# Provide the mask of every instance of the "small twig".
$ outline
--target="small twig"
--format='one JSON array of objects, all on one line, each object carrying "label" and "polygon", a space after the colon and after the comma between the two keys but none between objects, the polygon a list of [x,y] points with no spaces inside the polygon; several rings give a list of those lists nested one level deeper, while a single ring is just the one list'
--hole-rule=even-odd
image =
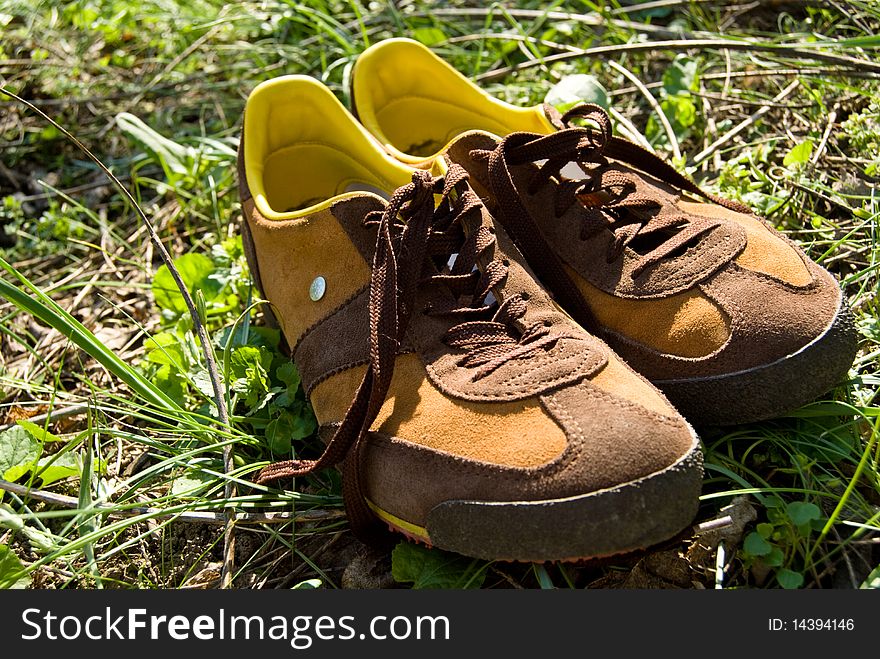
[{"label": "small twig", "polygon": [[[213,524],[226,524],[228,516],[225,512],[200,511],[164,512],[162,508],[147,506],[139,506],[123,509],[118,509],[110,504],[94,504],[91,509],[110,516],[123,518],[150,515],[155,519],[174,519],[180,521]],[[277,524],[290,522],[303,523],[339,519],[346,517],[344,511],[318,509],[299,514],[289,513],[233,513],[233,521],[242,524]],[[0,479],[0,490],[46,503],[77,510],[80,504],[77,498],[31,488]]]},{"label": "small twig", "polygon": [[[692,165],[698,165],[711,155],[718,149],[732,139],[737,135],[755,123],[763,116],[769,112],[772,106],[768,104],[762,107],[745,120],[723,135],[694,157],[692,161]],[[777,103],[792,93],[800,84],[800,80],[796,79],[772,99],[772,103]]]},{"label": "small twig", "polygon": [[[843,76],[860,78],[875,79],[879,77],[878,73],[836,68],[775,68],[750,71],[738,71],[706,73],[701,75],[701,81],[714,80],[725,80],[724,85],[729,85],[729,81],[735,78],[752,78],[756,77],[767,78],[774,76],[788,76],[793,75],[814,77],[819,76]],[[631,94],[640,91],[634,86],[608,90],[609,97]],[[643,83],[646,89],[654,89],[664,86],[662,81]],[[739,103],[747,103],[751,101],[742,101],[738,98],[732,98],[727,95],[727,87],[722,89],[722,95],[728,100]],[[705,92],[695,93],[695,95],[704,95]]]},{"label": "small twig", "polygon": [[[36,424],[40,424],[48,421],[52,423],[60,419],[75,415],[83,412],[87,410],[89,406],[83,405],[74,405],[67,407],[58,409],[48,413],[44,413],[35,415],[26,419],[28,421]],[[0,432],[6,431],[16,426],[16,422],[3,425],[0,425]]]},{"label": "small twig", "polygon": [[835,104],[829,114],[827,123],[823,134],[819,144],[811,160],[811,165],[815,166],[818,162],[826,148],[831,132],[837,119],[839,108],[839,104]]},{"label": "small twig", "polygon": [[692,91],[691,93],[695,96],[702,98],[726,102],[737,107],[744,106],[757,106],[761,107],[768,106],[779,109],[788,110],[812,108],[815,106],[815,102],[791,103],[774,103],[771,101],[754,99],[747,99],[740,97],[731,97],[723,94],[719,94],[703,91]]},{"label": "small twig", "polygon": [[846,549],[845,543],[836,529],[831,529],[837,541],[842,545],[842,555],[845,562],[852,587],[855,589],[859,589],[859,581],[856,576],[855,571]]},{"label": "small twig", "polygon": [[[539,19],[545,19],[551,21],[569,21],[600,28],[606,25],[610,25],[618,28],[653,34],[660,38],[671,38],[684,37],[688,38],[713,36],[712,32],[688,32],[678,29],[673,29],[648,23],[609,18],[594,14],[575,13],[556,11],[521,9],[505,9],[504,13],[514,18]],[[429,11],[415,12],[412,16],[429,17],[483,18],[492,14],[499,17],[503,15],[494,7],[487,8],[434,8]],[[499,34],[493,34],[491,38],[497,38]]]},{"label": "small twig", "polygon": [[733,518],[729,515],[725,515],[725,516],[705,522],[699,524],[694,527],[693,533],[697,535],[727,527],[733,524]]},{"label": "small twig", "polygon": [[612,68],[617,71],[639,89],[654,111],[657,117],[668,137],[671,147],[673,156],[678,163],[681,159],[681,152],[677,137],[668,119],[657,100],[638,78],[630,71],[616,62],[609,60],[608,65]]},{"label": "small twig", "polygon": [[[207,331],[202,322],[193,299],[170,255],[155,228],[132,194],[98,157],[93,154],[80,140],[39,108],[4,87],[0,86],[0,92],[14,99],[28,108],[61,132],[103,171],[132,206],[147,229],[152,241],[173,278],[182,296],[193,322],[194,328],[199,338],[212,387],[214,402],[216,406],[220,423],[226,427],[230,426],[224,393]],[[224,535],[225,555],[221,588],[231,585],[234,533],[234,512],[230,508],[227,512],[227,528]],[[233,469],[232,445],[228,444],[224,449],[224,469],[227,474]],[[226,483],[224,495],[228,501],[235,497],[235,486],[229,478]]]},{"label": "small twig", "polygon": [[[597,57],[620,53],[659,50],[724,49],[747,51],[768,52],[783,56],[829,62],[868,71],[880,72],[880,63],[839,55],[799,48],[786,44],[758,43],[715,38],[717,39],[675,39],[663,41],[643,42],[594,47],[577,52],[565,52],[543,58],[542,64],[549,64],[579,57]],[[507,67],[490,70],[477,76],[477,81],[492,80],[501,78],[511,73],[534,67],[536,62],[526,61]]]},{"label": "small twig", "polygon": [[634,125],[621,113],[612,106],[608,108],[609,115],[615,120],[617,130],[621,133],[622,136],[630,140],[639,144],[651,152],[655,151],[653,147]]},{"label": "small twig", "polygon": [[655,0],[647,2],[642,2],[631,5],[626,5],[609,10],[610,15],[627,15],[630,13],[635,13],[660,8],[679,7],[683,5],[688,5],[700,3],[709,3],[717,0]]}]

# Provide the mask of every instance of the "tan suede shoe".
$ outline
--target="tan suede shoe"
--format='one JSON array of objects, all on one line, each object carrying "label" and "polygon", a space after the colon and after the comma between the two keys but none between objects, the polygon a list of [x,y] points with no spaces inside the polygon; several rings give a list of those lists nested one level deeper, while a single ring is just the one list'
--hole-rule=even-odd
[{"label": "tan suede shoe", "polygon": [[[844,377],[857,351],[857,336],[841,289],[831,274],[809,259],[800,248],[739,203],[708,194],[656,156],[631,142],[611,136],[610,120],[602,107],[584,105],[555,120],[561,130],[553,134],[515,133],[499,140],[485,133],[465,134],[450,147],[447,157],[470,171],[475,188],[520,248],[541,281],[576,320],[605,339],[627,363],[658,386],[690,421],[698,425],[742,423],[772,417],[807,403],[830,389]],[[581,116],[591,128],[571,125],[575,116]]]},{"label": "tan suede shoe", "polygon": [[469,186],[465,170],[453,165],[443,179],[403,166],[387,156],[324,86],[309,78],[290,76],[259,84],[247,101],[239,163],[240,192],[245,219],[242,229],[251,269],[288,343],[328,447],[319,460],[289,460],[264,469],[259,482],[303,474],[344,461],[343,484],[349,518],[356,531],[366,537],[378,519],[399,532],[435,546],[482,558],[539,561],[608,555],[644,547],[674,536],[694,518],[701,484],[702,463],[698,440],[690,427],[655,388],[627,367],[605,344],[583,330],[550,300],[503,229],[499,229]]},{"label": "tan suede shoe", "polygon": [[744,206],[706,194],[653,154],[611,135],[606,113],[595,105],[585,111],[597,131],[570,127],[551,106],[516,107],[490,96],[423,45],[408,39],[389,39],[374,44],[357,59],[351,80],[351,95],[359,118],[393,158],[438,172],[436,161],[446,152],[471,173],[474,186],[560,304],[583,326],[604,338],[632,367],[659,386],[684,415],[694,423],[738,423],[777,416],[825,393],[844,377],[856,353],[857,337],[837,281],[798,248]]}]

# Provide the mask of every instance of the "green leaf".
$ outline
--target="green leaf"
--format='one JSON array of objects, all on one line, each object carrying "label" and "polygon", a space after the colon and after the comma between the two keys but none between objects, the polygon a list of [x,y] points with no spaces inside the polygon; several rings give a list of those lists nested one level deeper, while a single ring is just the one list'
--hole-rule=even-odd
[{"label": "green leaf", "polygon": [[42,444],[49,442],[64,442],[64,440],[48,431],[42,426],[36,424],[25,419],[15,422],[20,426],[26,430]]},{"label": "green leaf", "polygon": [[[668,96],[660,102],[661,110],[668,120],[677,139],[681,142],[689,136],[691,127],[695,124],[697,117],[697,110],[690,96],[678,95],[680,96]],[[655,113],[652,113],[648,120],[645,131],[645,135],[652,144],[664,145],[669,143],[667,133]]]},{"label": "green leaf", "polygon": [[804,580],[804,576],[800,573],[791,570],[786,568],[783,568],[777,571],[776,576],[778,583],[785,589],[796,589],[802,587]]},{"label": "green leaf", "polygon": [[316,578],[312,578],[299,582],[292,587],[292,589],[302,589],[306,590],[313,589],[319,589],[322,585],[321,579]]},{"label": "green leaf", "polygon": [[594,103],[606,109],[610,106],[607,92],[597,78],[588,74],[575,74],[564,77],[549,90],[545,98],[545,102],[553,106],[562,113],[581,103]]},{"label": "green leaf", "polygon": [[266,427],[265,433],[267,444],[274,455],[282,455],[289,454],[291,450],[291,442],[293,431],[293,419],[289,412],[284,411],[278,418],[271,420]]},{"label": "green leaf", "polygon": [[555,587],[549,574],[543,564],[533,564],[534,570],[540,587],[545,590],[554,589]]},{"label": "green leaf", "polygon": [[45,456],[39,460],[34,470],[37,475],[42,481],[43,487],[59,480],[73,476],[79,477],[81,473],[81,467],[76,455],[70,452],[57,455],[51,455]]},{"label": "green leaf", "polygon": [[690,97],[680,96],[666,98],[661,104],[663,111],[670,117],[673,129],[677,136],[683,136],[686,129],[694,125],[697,115],[696,107]]},{"label": "green leaf", "polygon": [[809,523],[814,520],[818,520],[821,516],[821,511],[815,504],[804,502],[791,502],[786,507],[786,512],[789,518],[795,526],[801,526]]},{"label": "green leaf", "polygon": [[270,391],[270,385],[268,371],[272,362],[272,354],[263,347],[243,346],[234,350],[230,359],[230,365],[232,374],[235,379],[232,383],[232,389],[237,393],[245,397],[245,403],[252,412],[261,407],[268,399]]},{"label": "green leaf", "polygon": [[165,395],[173,401],[183,406],[185,400],[184,381],[178,370],[170,365],[167,364],[162,366],[153,374],[152,379],[153,384]]},{"label": "green leaf", "polygon": [[189,366],[189,361],[186,356],[181,339],[175,334],[168,332],[163,332],[155,335],[148,339],[144,343],[144,347],[147,352],[146,359],[151,363],[172,365],[177,371],[187,371]]},{"label": "green leaf", "polygon": [[281,365],[276,371],[276,378],[286,385],[288,391],[291,395],[295,394],[300,385],[301,379],[299,374],[295,366],[291,360]]},{"label": "green leaf", "polygon": [[478,588],[482,585],[485,575],[483,561],[472,560],[456,554],[435,549],[430,549],[404,540],[398,544],[392,552],[392,576],[399,583],[411,582],[413,589],[449,589]]},{"label": "green leaf", "polygon": [[813,149],[813,142],[810,138],[793,147],[789,153],[784,157],[783,164],[785,167],[789,167],[806,164],[810,159]]},{"label": "green leaf", "polygon": [[40,442],[24,428],[18,425],[0,433],[0,474],[4,480],[14,481],[29,472],[39,457],[42,449]]},{"label": "green leaf", "polygon": [[[207,304],[218,301],[223,286],[211,276],[216,267],[209,257],[198,253],[188,253],[176,258],[174,264],[191,295],[195,295],[195,290],[202,290]],[[166,265],[162,265],[157,271],[152,284],[152,292],[159,307],[176,315],[180,315],[188,312],[184,299]]]},{"label": "green leaf", "polygon": [[762,558],[763,562],[769,567],[780,567],[784,561],[784,555],[782,551],[779,547],[773,546],[768,554]]},{"label": "green leaf", "polygon": [[434,27],[427,27],[423,28],[416,28],[411,33],[412,37],[427,46],[432,46],[440,43],[446,41],[447,38],[445,33],[441,29]]},{"label": "green leaf", "polygon": [[190,378],[193,384],[202,395],[209,400],[213,401],[214,397],[214,390],[212,381],[209,373],[206,368],[201,367],[191,374]]},{"label": "green leaf", "polygon": [[878,565],[866,578],[862,584],[860,585],[860,589],[880,589],[880,565]]},{"label": "green leaf", "polygon": [[116,118],[117,124],[121,130],[148,152],[148,154],[162,166],[169,180],[186,175],[189,171],[194,157],[194,151],[165,137],[153,129],[136,116],[126,112],[118,113]]},{"label": "green leaf", "polygon": [[317,422],[311,409],[304,404],[300,404],[297,410],[298,413],[293,415],[293,422],[291,430],[291,438],[295,440],[305,439],[313,434],[317,428]]},{"label": "green leaf", "polygon": [[0,589],[23,589],[28,587],[31,582],[31,577],[24,573],[24,566],[18,558],[7,545],[0,545]]},{"label": "green leaf", "polygon": [[743,548],[746,553],[752,556],[766,556],[772,551],[772,545],[756,531],[750,533],[744,540]]},{"label": "green leaf", "polygon": [[697,61],[685,55],[680,54],[676,56],[671,65],[667,67],[662,76],[663,88],[668,95],[673,96],[683,93],[688,94],[692,91],[696,91],[699,87],[699,81]]},{"label": "green leaf", "polygon": [[178,477],[176,477],[172,483],[171,490],[171,495],[178,498],[196,498],[202,493],[206,486],[215,482],[215,477],[209,474],[196,470],[188,470]]},{"label": "green leaf", "polygon": [[763,538],[768,539],[772,536],[775,527],[771,524],[767,523],[761,523],[757,525],[756,530]]}]

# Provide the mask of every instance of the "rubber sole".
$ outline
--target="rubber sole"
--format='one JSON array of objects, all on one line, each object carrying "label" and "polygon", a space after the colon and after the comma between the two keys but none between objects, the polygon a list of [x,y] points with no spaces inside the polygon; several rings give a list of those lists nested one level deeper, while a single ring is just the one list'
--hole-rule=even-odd
[{"label": "rubber sole", "polygon": [[371,503],[371,509],[394,530],[410,538],[438,548],[482,559],[531,562],[572,561],[623,554],[649,547],[674,537],[692,522],[697,512],[702,482],[702,455],[695,435],[695,443],[689,452],[671,466],[637,480],[611,488],[573,497],[536,501],[496,502],[454,500],[441,503],[430,511],[424,527],[403,523]]},{"label": "rubber sole", "polygon": [[833,320],[822,334],[798,351],[769,364],[729,374],[684,380],[658,380],[652,381],[691,423],[699,427],[747,423],[776,417],[813,401],[840,382],[853,362],[858,348],[858,335],[847,305],[842,301]]}]

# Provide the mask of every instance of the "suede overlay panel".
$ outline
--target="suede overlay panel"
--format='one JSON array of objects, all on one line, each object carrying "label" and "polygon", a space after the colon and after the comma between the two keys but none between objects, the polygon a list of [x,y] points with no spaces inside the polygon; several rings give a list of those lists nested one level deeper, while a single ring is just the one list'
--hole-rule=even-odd
[{"label": "suede overlay panel", "polygon": [[744,268],[769,275],[795,286],[807,286],[812,282],[812,278],[805,264],[801,250],[757,217],[735,212],[718,205],[684,201],[679,201],[677,205],[684,211],[708,217],[723,219],[737,223],[746,231],[748,241],[745,249],[734,261]]},{"label": "suede overlay panel", "polygon": [[608,361],[604,368],[596,374],[589,380],[590,384],[621,399],[635,403],[655,413],[668,416],[675,416],[677,412],[670,402],[651,384],[643,377],[636,372],[609,350],[607,355]]},{"label": "suede overlay panel", "polygon": [[[291,346],[295,346],[305,330],[328,315],[369,282],[369,268],[328,210],[295,220],[271,221],[264,219],[254,208],[252,200],[248,200],[243,206],[254,243],[264,296],[271,301],[284,334]],[[309,291],[312,280],[321,275],[326,281],[326,294],[317,302],[310,300]]]},{"label": "suede overlay panel", "polygon": [[[545,464],[559,456],[566,447],[566,437],[561,427],[545,412],[537,398],[506,403],[476,403],[451,399],[439,392],[427,378],[424,366],[418,356],[410,354],[398,357],[388,395],[371,429],[385,435],[397,437],[426,448],[473,460],[514,467],[527,467]],[[323,425],[341,421],[367,368],[362,365],[334,375],[312,389],[311,399],[319,421]]]},{"label": "suede overlay panel", "polygon": [[[411,523],[423,525],[430,509],[446,500],[506,501],[541,500],[578,495],[617,485],[654,473],[674,463],[693,447],[694,439],[683,419],[655,414],[582,382],[541,398],[547,408],[562,424],[571,440],[563,454],[547,465],[528,469],[514,468],[473,461],[433,451],[408,441],[379,434],[370,434],[363,448],[363,471],[367,496],[381,508]],[[523,429],[525,439],[540,442],[540,436],[527,436]]]},{"label": "suede overlay panel", "polygon": [[622,334],[659,352],[678,356],[695,358],[709,355],[723,346],[730,336],[730,322],[723,310],[697,289],[675,294],[665,298],[636,300],[613,296],[598,289],[568,268],[573,278],[599,323],[610,330]]},{"label": "suede overlay panel", "polygon": [[[307,330],[298,344],[293,356],[298,368],[304,390],[307,396],[315,385],[332,375],[357,365],[369,363],[369,327],[368,306],[369,298],[368,289],[364,288],[323,319]],[[405,342],[398,348],[398,354],[413,352],[413,347]]]},{"label": "suede overlay panel", "polygon": [[376,245],[377,231],[375,226],[364,226],[364,220],[369,213],[384,211],[385,203],[376,197],[368,195],[359,195],[337,201],[331,206],[330,211],[346,234],[349,240],[353,244],[365,263],[372,264]]},{"label": "suede overlay panel", "polygon": [[833,320],[841,301],[840,288],[833,276],[811,261],[808,265],[815,284],[805,288],[792,287],[764,274],[753,272],[732,264],[701,286],[702,291],[729,314],[731,321],[731,338],[720,350],[705,358],[691,359],[661,354],[618,334],[608,331],[606,339],[624,360],[637,366],[640,373],[653,380],[672,380],[732,373],[768,364],[792,354],[821,335]]},{"label": "suede overlay panel", "polygon": [[[686,290],[719,270],[745,247],[745,231],[737,225],[708,218],[692,217],[691,224],[705,224],[713,227],[682,253],[665,258],[634,277],[633,272],[642,255],[627,247],[615,261],[608,263],[615,237],[611,230],[603,230],[586,239],[582,239],[582,229],[588,213],[600,213],[600,211],[589,211],[579,204],[572,204],[562,216],[556,218],[556,186],[551,183],[543,186],[533,195],[526,193],[536,166],[527,164],[510,168],[516,188],[521,191],[523,203],[537,224],[545,239],[573,269],[597,288],[617,296],[637,298],[661,297]],[[664,190],[660,182],[650,183],[653,179],[640,175],[645,182],[643,187],[664,204],[673,208],[676,197]],[[618,165],[612,165],[613,170],[635,174],[634,170]]]}]

